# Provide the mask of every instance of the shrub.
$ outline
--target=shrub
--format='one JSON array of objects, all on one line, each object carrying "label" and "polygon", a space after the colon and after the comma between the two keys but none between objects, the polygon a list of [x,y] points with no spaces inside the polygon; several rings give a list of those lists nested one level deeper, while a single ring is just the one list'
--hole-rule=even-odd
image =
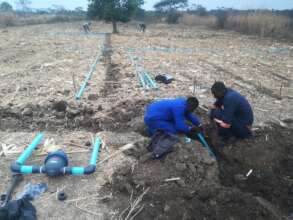
[{"label": "shrub", "polygon": [[0,13],[0,26],[5,27],[10,26],[14,26],[16,23],[16,16],[12,13]]},{"label": "shrub", "polygon": [[214,16],[201,16],[195,15],[185,14],[181,17],[180,22],[181,23],[185,25],[192,26],[199,25],[212,27],[215,26],[216,22],[216,17]]},{"label": "shrub", "polygon": [[278,15],[268,12],[260,12],[251,14],[243,15],[232,15],[227,18],[225,26],[226,28],[231,29],[247,34],[256,34],[262,37],[286,35],[286,33],[290,31],[291,22],[289,17]]}]

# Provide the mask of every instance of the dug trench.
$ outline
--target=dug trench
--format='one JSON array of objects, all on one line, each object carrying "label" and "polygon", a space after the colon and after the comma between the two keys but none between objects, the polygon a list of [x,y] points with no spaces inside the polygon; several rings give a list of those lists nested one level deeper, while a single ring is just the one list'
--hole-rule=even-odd
[{"label": "dug trench", "polygon": [[[148,140],[137,142],[135,148],[125,153],[134,158],[136,163],[126,165],[115,173],[111,184],[106,185],[105,190],[113,192],[114,198],[109,204],[113,209],[120,211],[120,217],[128,219],[135,216],[135,219],[195,219],[199,220],[206,219],[216,220],[231,219],[239,220],[258,219],[287,219],[288,214],[292,212],[293,173],[292,166],[293,152],[291,146],[293,140],[291,128],[285,128],[272,124],[270,126],[257,130],[251,140],[239,141],[222,149],[214,149],[218,156],[217,162],[212,159],[200,144],[195,142],[187,144],[182,141],[175,147],[174,151],[161,160],[146,159]],[[246,176],[251,169],[251,174]]]},{"label": "dug trench", "polygon": [[114,105],[109,109],[104,109],[102,105],[81,104],[74,102],[67,102],[63,100],[53,100],[41,105],[36,105],[28,104],[24,106],[0,106],[0,131],[39,131],[41,130],[54,131],[62,129],[71,130],[83,130],[92,132],[105,131],[126,132],[134,130],[140,132],[142,128],[143,130],[141,121],[143,117],[144,109],[149,100],[138,99],[136,100],[124,100]]},{"label": "dug trench", "polygon": [[111,39],[111,34],[106,34],[103,47],[102,62],[106,70],[106,76],[104,84],[98,94],[90,94],[84,98],[82,102],[72,101],[67,101],[68,97],[64,99],[52,99],[45,101],[41,104],[37,104],[15,105],[11,103],[0,107],[0,131],[37,131],[44,130],[48,131],[69,130],[83,130],[91,132],[107,131],[124,132],[132,131],[143,132],[141,120],[145,107],[149,100],[138,99],[134,100],[124,100],[113,103],[106,103],[102,101],[110,95],[116,95],[119,87],[119,81],[122,77],[119,65],[112,63],[111,58],[112,54]]},{"label": "dug trench", "polygon": [[[105,192],[113,192],[114,198],[106,203],[114,210],[119,210],[122,217],[137,215],[135,219],[237,219],[284,219],[292,210],[293,156],[291,145],[293,140],[292,129],[282,127],[272,124],[255,132],[254,138],[236,143],[221,149],[214,149],[218,155],[218,162],[212,160],[202,146],[196,142],[187,144],[182,141],[175,147],[174,151],[161,160],[146,159],[148,139],[139,137],[144,134],[143,114],[145,107],[151,100],[141,99],[120,101],[108,110],[95,106],[85,105],[63,101],[52,101],[40,106],[29,105],[22,107],[10,106],[0,107],[0,129],[6,131],[13,130],[54,130],[63,129],[72,130],[81,129],[93,132],[104,131],[119,132],[123,133],[132,132],[136,133],[137,139],[143,140],[136,143],[134,148],[125,152],[137,162],[128,164],[117,170],[113,176],[113,180],[104,187]],[[131,213],[128,208],[131,195],[133,206],[136,198],[139,198]],[[200,111],[196,113],[206,121],[204,113]],[[251,175],[246,178],[246,174],[252,169]],[[143,197],[138,197],[144,192],[146,192]]]}]

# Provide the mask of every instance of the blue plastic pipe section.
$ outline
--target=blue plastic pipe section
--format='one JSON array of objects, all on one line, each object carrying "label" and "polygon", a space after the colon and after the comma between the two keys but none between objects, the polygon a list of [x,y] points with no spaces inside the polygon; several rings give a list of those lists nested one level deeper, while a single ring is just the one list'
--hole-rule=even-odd
[{"label": "blue plastic pipe section", "polygon": [[90,165],[92,165],[96,166],[96,163],[99,156],[99,152],[101,144],[101,140],[98,136],[98,138],[96,138],[95,142],[94,147],[90,161]]},{"label": "blue plastic pipe section", "polygon": [[[35,173],[47,173],[46,168],[46,166],[29,166],[23,165],[24,163],[29,157],[38,144],[40,143],[43,137],[43,133],[39,133],[30,145],[26,149],[21,155],[16,162],[11,165],[11,170],[16,173],[30,174]],[[87,167],[60,167],[57,171],[56,173],[61,174],[83,175],[88,175],[93,173],[96,169],[96,163],[99,157],[99,152],[101,144],[101,140],[98,136],[95,141],[89,164]]]},{"label": "blue plastic pipe section", "polygon": [[200,141],[202,144],[207,150],[210,156],[216,159],[216,156],[215,155],[209,146],[205,139],[201,133],[199,133],[197,134],[199,139],[200,139]]},{"label": "blue plastic pipe section", "polygon": [[17,163],[20,165],[23,165],[25,162],[31,155],[34,150],[42,140],[44,136],[43,133],[39,133],[34,139],[31,144],[27,147],[19,157],[16,162]]},{"label": "blue plastic pipe section", "polygon": [[100,61],[100,57],[101,53],[99,53],[91,67],[90,71],[87,73],[85,79],[82,84],[81,83],[80,89],[76,95],[75,97],[77,101],[78,100],[82,97],[82,96],[87,85],[92,76],[93,72],[96,70],[96,66],[99,62]]},{"label": "blue plastic pipe section", "polygon": [[135,60],[135,59],[131,54],[132,51],[133,53],[133,49],[129,49],[128,52],[128,56],[135,68],[135,72],[138,78],[140,84],[143,89],[158,89],[158,88],[155,82],[151,77],[149,73],[145,71],[141,66],[140,68]]},{"label": "blue plastic pipe section", "polygon": [[98,159],[101,142],[101,140],[98,136],[95,141],[93,151],[91,156],[90,163],[88,167],[70,167],[65,169],[65,173],[75,175],[82,175],[87,174],[87,175],[92,173],[95,172],[97,159]]},{"label": "blue plastic pipe section", "polygon": [[145,72],[144,73],[143,72],[145,81],[149,88],[153,89],[157,89],[157,86],[154,80],[150,77],[149,73]]},{"label": "blue plastic pipe section", "polygon": [[76,100],[80,100],[80,99],[82,96],[86,87],[87,86],[89,81],[91,78],[93,73],[96,69],[96,67],[100,60],[101,55],[103,54],[104,48],[106,37],[106,33],[102,34],[104,35],[103,45],[101,51],[103,52],[100,52],[97,56],[88,73],[87,73],[85,78],[83,82],[80,87],[79,91],[77,92],[75,96]]}]

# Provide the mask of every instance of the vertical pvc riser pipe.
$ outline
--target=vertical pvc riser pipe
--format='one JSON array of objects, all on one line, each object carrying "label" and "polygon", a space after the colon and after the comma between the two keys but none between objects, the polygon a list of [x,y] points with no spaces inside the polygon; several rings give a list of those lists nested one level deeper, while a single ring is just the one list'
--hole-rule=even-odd
[{"label": "vertical pvc riser pipe", "polygon": [[[94,145],[94,147],[90,160],[89,164],[93,166],[96,166],[96,163],[99,156],[99,151],[101,143],[101,139],[100,138],[96,138]],[[71,173],[74,175],[84,175],[85,173],[85,168],[83,167],[72,167],[71,169]]]},{"label": "vertical pvc riser pipe", "polygon": [[99,151],[101,143],[101,139],[100,138],[96,138],[96,140],[94,146],[94,147],[90,161],[90,165],[92,165],[96,166],[96,163],[99,156]]},{"label": "vertical pvc riser pipe", "polygon": [[17,163],[20,165],[23,165],[25,162],[31,155],[34,150],[37,146],[42,140],[44,135],[42,134],[44,133],[39,133],[34,139],[33,141],[24,151],[19,157],[16,162]]}]

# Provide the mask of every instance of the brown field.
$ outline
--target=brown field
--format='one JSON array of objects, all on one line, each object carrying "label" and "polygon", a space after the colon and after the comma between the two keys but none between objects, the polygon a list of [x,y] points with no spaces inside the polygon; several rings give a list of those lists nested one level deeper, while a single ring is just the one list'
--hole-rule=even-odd
[{"label": "brown field", "polygon": [[[20,193],[26,183],[47,182],[49,190],[34,201],[40,219],[125,219],[126,214],[120,215],[128,205],[130,194],[136,199],[146,188],[150,187],[140,205],[144,203],[143,210],[133,219],[280,219],[291,211],[288,202],[288,193],[292,180],[292,173],[287,172],[288,161],[292,160],[293,152],[289,147],[292,142],[293,95],[293,44],[243,35],[234,32],[209,30],[201,27],[190,27],[182,25],[169,26],[164,24],[150,25],[145,34],[138,32],[134,25],[119,25],[120,33],[104,40],[103,35],[83,35],[80,22],[43,25],[38,25],[0,29],[0,144],[14,145],[21,150],[30,143],[38,131],[44,131],[47,139],[53,138],[55,143],[67,151],[81,151],[75,144],[89,150],[84,144],[95,135],[99,135],[105,143],[100,155],[100,161],[119,150],[125,144],[136,143],[134,150],[121,153],[97,166],[97,170],[93,175],[76,177],[69,176],[52,179],[42,175],[27,175],[15,194]],[[209,105],[213,100],[209,90],[215,80],[220,80],[245,95],[252,105],[255,113],[256,140],[240,142],[237,146],[231,146],[220,153],[229,158],[216,164],[198,143],[186,145],[182,142],[175,153],[169,154],[164,162],[145,161],[140,158],[145,152],[144,145],[148,139],[142,135],[144,106],[155,99],[192,95],[197,95],[203,107]],[[175,77],[175,81],[169,85],[159,85],[159,90],[145,92],[139,85],[134,66],[129,59],[129,54],[133,56],[138,64],[154,76],[161,73],[168,73]],[[10,179],[10,163],[16,159],[19,154],[0,155],[0,191],[4,192]],[[112,51],[104,52],[81,100],[75,100],[75,93],[98,54],[102,53],[103,47]],[[71,163],[75,165],[86,165],[90,152],[70,154]],[[63,203],[56,200],[56,193],[63,189],[68,195],[68,201],[87,197],[81,200]],[[93,32],[111,32],[111,24],[94,23]],[[251,167],[255,170],[248,182],[239,182],[236,175],[247,173]],[[66,111],[56,111],[56,105],[61,101],[65,101],[67,105]],[[45,158],[35,155],[29,161],[34,164],[41,164]],[[180,177],[185,181],[165,183],[164,179]],[[36,154],[42,153],[41,147]],[[207,117],[200,111],[201,117]]]}]

